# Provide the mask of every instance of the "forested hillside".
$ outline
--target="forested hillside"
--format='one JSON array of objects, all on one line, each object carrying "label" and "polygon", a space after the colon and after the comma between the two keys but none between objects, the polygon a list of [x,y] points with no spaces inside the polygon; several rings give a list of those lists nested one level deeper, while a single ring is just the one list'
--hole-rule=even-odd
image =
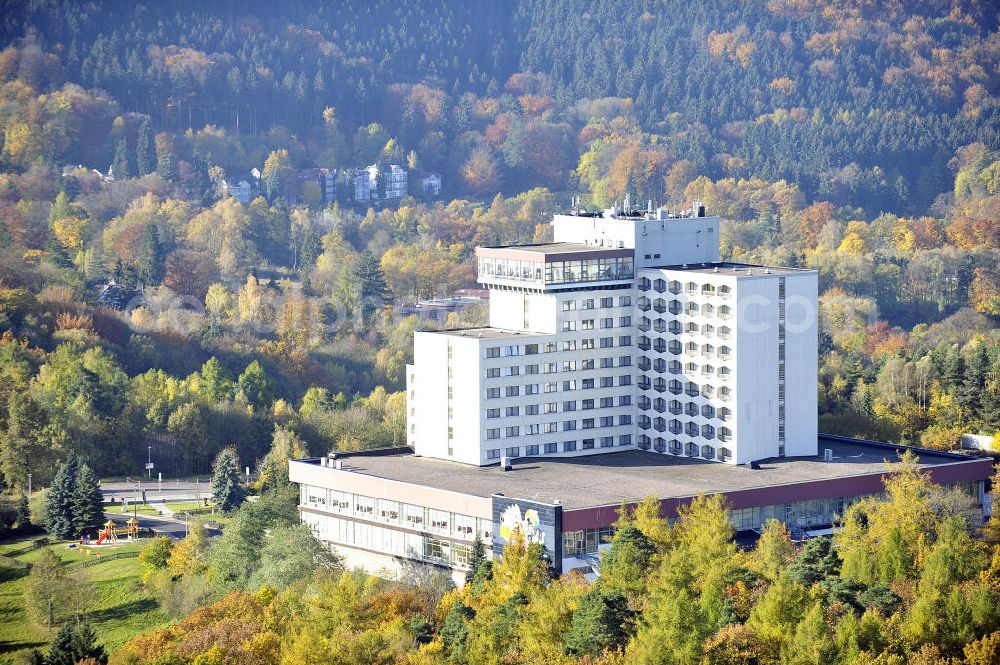
[{"label": "forested hillside", "polygon": [[[403,373],[414,328],[480,320],[475,307],[436,323],[401,315],[402,306],[474,285],[474,246],[546,239],[550,214],[581,193],[586,206],[607,206],[625,195],[681,207],[698,197],[725,220],[722,239],[727,257],[818,268],[822,295],[821,421],[823,430],[952,446],[962,430],[993,434],[999,425],[1000,363],[995,323],[1000,310],[997,263],[1000,186],[997,7],[988,2],[654,2],[260,3],[59,3],[5,2],[0,13],[0,323],[4,331],[0,368],[0,467],[7,490],[20,490],[29,472],[44,485],[55,461],[72,449],[88,457],[100,473],[137,471],[150,450],[167,473],[204,472],[218,449],[236,442],[246,463],[262,459],[276,438],[295,436],[310,452],[384,445],[403,440]],[[412,196],[372,207],[326,196],[303,175],[309,167],[341,169],[374,163],[409,168]],[[259,168],[260,189],[248,204],[233,199],[231,185]],[[420,176],[441,173],[443,200],[416,191]]]}]

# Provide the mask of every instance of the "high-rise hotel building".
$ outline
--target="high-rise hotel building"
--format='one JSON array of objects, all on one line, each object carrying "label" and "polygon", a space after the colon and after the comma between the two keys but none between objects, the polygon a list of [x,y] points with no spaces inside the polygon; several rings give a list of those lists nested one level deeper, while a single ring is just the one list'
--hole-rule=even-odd
[{"label": "high-rise hotel building", "polygon": [[555,215],[553,243],[477,249],[478,280],[490,290],[490,327],[415,333],[414,363],[407,368],[408,442],[417,455],[485,466],[523,457],[580,456],[634,448],[737,465],[771,457],[815,455],[817,451],[817,275],[815,271],[720,262],[719,218],[706,216],[701,205],[683,213],[618,211]]},{"label": "high-rise hotel building", "polygon": [[[662,515],[672,520],[696,494],[725,494],[733,527],[746,534],[777,518],[797,532],[826,529],[854,501],[883,492],[883,476],[899,466],[904,446],[817,434],[817,274],[812,271],[720,262],[719,221],[697,206],[684,213],[614,211],[557,215],[553,222],[555,243],[478,249],[478,279],[490,289],[490,327],[415,333],[415,362],[407,368],[408,446],[290,461],[290,480],[299,484],[301,519],[350,566],[395,578],[422,568],[447,571],[461,584],[477,537],[493,556],[501,556],[513,530],[544,546],[557,572],[577,570],[593,580],[622,504],[633,506],[646,496],[659,497]],[[920,465],[934,482],[964,488],[981,506],[992,460],[919,449]]]}]

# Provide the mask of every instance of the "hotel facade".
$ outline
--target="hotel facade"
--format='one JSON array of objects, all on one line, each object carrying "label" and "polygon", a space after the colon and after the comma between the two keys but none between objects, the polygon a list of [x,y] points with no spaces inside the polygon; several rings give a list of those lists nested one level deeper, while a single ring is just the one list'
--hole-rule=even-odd
[{"label": "hotel facade", "polygon": [[[725,493],[737,530],[754,530],[773,517],[801,529],[829,525],[853,500],[880,493],[887,466],[899,463],[900,446],[820,435],[817,431],[817,275],[814,270],[720,262],[719,221],[698,204],[685,212],[612,210],[554,215],[552,243],[477,249],[478,279],[491,292],[488,327],[414,333],[414,363],[407,366],[407,447],[292,461],[289,476],[300,485],[301,517],[351,565],[394,577],[414,566],[448,570],[461,581],[473,540],[478,536],[499,555],[510,529],[519,529],[544,544],[557,570],[599,574],[599,552],[623,503],[635,503],[649,495],[660,497],[664,516],[673,518],[682,504],[698,494]],[[921,461],[936,482],[960,485],[981,502],[990,462],[921,450]]]}]

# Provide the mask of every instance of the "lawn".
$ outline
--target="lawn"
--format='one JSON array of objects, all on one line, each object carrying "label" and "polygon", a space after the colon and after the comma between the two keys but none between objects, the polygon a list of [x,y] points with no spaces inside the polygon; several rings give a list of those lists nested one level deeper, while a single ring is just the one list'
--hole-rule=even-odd
[{"label": "lawn", "polygon": [[[167,623],[169,619],[160,612],[157,602],[141,584],[138,558],[107,559],[84,569],[93,587],[93,592],[88,613],[98,638],[111,653],[133,636]],[[22,595],[28,571],[0,564],[0,664],[5,665],[15,663],[17,651],[44,646],[50,637],[45,628],[34,623],[25,613]],[[80,548],[69,549],[64,543],[47,546],[74,571],[80,562],[98,560],[107,553],[139,551],[144,543],[127,544],[98,553]],[[30,544],[35,536],[0,543],[0,551],[18,550]],[[17,557],[24,561],[35,561],[41,554],[41,550],[35,550]]]}]

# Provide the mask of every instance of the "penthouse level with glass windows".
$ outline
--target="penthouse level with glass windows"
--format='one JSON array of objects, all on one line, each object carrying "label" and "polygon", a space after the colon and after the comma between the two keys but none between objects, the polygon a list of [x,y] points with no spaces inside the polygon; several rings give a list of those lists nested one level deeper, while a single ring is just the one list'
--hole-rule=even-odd
[{"label": "penthouse level with glass windows", "polygon": [[620,284],[634,279],[634,250],[623,248],[599,248],[577,243],[558,242],[510,247],[477,247],[478,273],[479,281],[491,288],[536,289],[542,291],[552,291],[585,285],[593,287]]}]

